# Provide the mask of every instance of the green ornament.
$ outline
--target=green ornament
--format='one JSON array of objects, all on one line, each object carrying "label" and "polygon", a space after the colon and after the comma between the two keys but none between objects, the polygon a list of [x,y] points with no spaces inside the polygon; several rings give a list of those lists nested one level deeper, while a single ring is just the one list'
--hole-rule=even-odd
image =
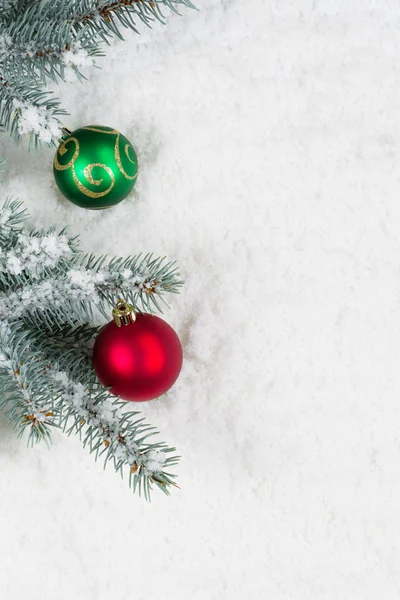
[{"label": "green ornament", "polygon": [[130,192],[134,186],[137,178],[138,164],[136,153],[128,139],[116,130],[105,126],[90,125],[71,132],[65,129],[61,142],[55,154],[53,170],[56,183],[63,195],[74,204],[87,209],[104,209],[115,205],[122,201]]}]

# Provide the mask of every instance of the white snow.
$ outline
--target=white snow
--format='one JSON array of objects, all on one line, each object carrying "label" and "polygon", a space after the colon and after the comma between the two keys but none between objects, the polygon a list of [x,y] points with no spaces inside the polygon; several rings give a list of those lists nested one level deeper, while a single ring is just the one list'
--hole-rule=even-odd
[{"label": "white snow", "polygon": [[71,83],[76,83],[78,80],[75,69],[78,68],[81,73],[86,77],[90,77],[90,68],[95,64],[94,60],[81,45],[78,41],[68,50],[63,52],[62,59],[65,66],[64,75],[65,80]]},{"label": "white snow", "polygon": [[63,52],[62,59],[65,65],[72,67],[74,66],[79,67],[92,67],[94,62],[93,57],[89,56],[87,51],[83,48],[79,42],[75,42],[69,50]]},{"label": "white snow", "polygon": [[33,133],[38,135],[39,139],[44,143],[49,143],[53,138],[57,138],[61,136],[61,128],[51,112],[44,107],[39,107],[14,99],[14,108],[20,112],[20,117],[18,121],[18,130],[21,135],[29,134]]},{"label": "white snow", "polygon": [[146,454],[148,460],[147,465],[147,470],[150,472],[154,472],[161,471],[166,460],[166,456],[164,452],[156,450],[152,450]]},{"label": "white snow", "polygon": [[73,289],[72,293],[77,298],[85,300],[88,299],[93,299],[95,302],[98,298],[95,286],[95,283],[102,280],[102,274],[86,270],[83,268],[73,268],[68,271],[67,278]]},{"label": "white snow", "polygon": [[69,259],[72,255],[67,236],[50,233],[42,237],[34,237],[22,232],[18,237],[16,245],[10,250],[3,254],[1,258],[4,263],[4,269],[12,274],[17,275],[21,273],[23,269],[28,271],[33,277],[45,269],[54,267],[61,258]]},{"label": "white snow", "polygon": [[140,171],[133,195],[113,210],[86,212],[62,199],[52,177],[52,150],[30,153],[3,135],[0,140],[0,156],[8,160],[1,193],[25,199],[35,227],[66,224],[81,237],[84,250],[127,255],[141,250],[177,260],[186,285],[164,316],[182,338],[186,360],[181,377],[166,398],[138,406],[182,456],[177,488],[169,499],[155,489],[151,505],[129,493],[127,483],[93,459],[77,438],[56,435],[53,448],[26,448],[0,416],[0,462],[2,494],[0,587],[6,600],[109,600],[398,600],[400,595],[400,368],[400,123],[400,23],[397,3],[384,1],[300,0],[274,1],[202,0],[200,10],[170,16],[166,27],[158,26],[111,46],[87,82],[62,85],[57,89],[71,115],[65,122],[71,128],[96,123],[116,127],[130,139],[138,152]]}]

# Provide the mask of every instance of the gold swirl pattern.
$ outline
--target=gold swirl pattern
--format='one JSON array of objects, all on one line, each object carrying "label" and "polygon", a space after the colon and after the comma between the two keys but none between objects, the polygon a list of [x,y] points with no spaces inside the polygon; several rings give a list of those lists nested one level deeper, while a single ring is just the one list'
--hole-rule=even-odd
[{"label": "gold swirl pattern", "polygon": [[[88,165],[84,170],[84,174],[89,183],[98,186],[103,182],[103,179],[94,179],[91,172],[93,167],[100,167],[104,169],[110,177],[111,183],[109,187],[104,191],[100,192],[94,192],[85,187],[79,180],[76,174],[75,167],[75,162],[79,155],[80,149],[78,140],[74,137],[70,137],[61,144],[54,158],[54,165],[57,170],[63,171],[71,168],[73,178],[76,185],[83,194],[92,198],[99,198],[104,196],[110,192],[110,190],[114,187],[115,181],[114,175],[111,169],[105,165],[100,163],[95,163]],[[72,141],[75,145],[75,149],[72,158],[64,165],[59,162],[57,157],[58,153],[62,156],[68,151],[67,145]]]},{"label": "gold swirl pattern", "polygon": [[96,125],[92,126],[86,126],[81,129],[83,129],[100,133],[109,134],[117,134],[118,136],[119,132],[117,130],[101,126],[97,126]]},{"label": "gold swirl pattern", "polygon": [[[61,171],[66,170],[73,166],[75,161],[79,154],[79,144],[78,140],[74,137],[70,137],[61,144],[55,156],[54,161],[54,165],[56,169]],[[62,156],[68,151],[67,146],[71,142],[75,143],[75,148],[74,153],[72,157],[69,162],[64,165],[60,164],[57,157],[58,153]]]},{"label": "gold swirl pattern", "polygon": [[[107,129],[100,126],[87,126],[83,128],[83,129],[106,134],[116,135],[114,150],[114,157],[117,164],[121,172],[126,179],[133,180],[137,179],[137,169],[133,175],[129,175],[125,170],[122,164],[121,159],[119,147],[120,143],[120,132],[114,129]],[[133,146],[129,143],[127,143],[124,148],[125,155],[131,164],[136,165],[136,160],[128,155],[130,150],[134,153]]]},{"label": "gold swirl pattern", "polygon": [[[126,179],[132,180],[136,179],[137,175],[137,171],[131,176],[127,174],[122,165],[121,160],[119,148],[119,133],[115,143],[114,153],[116,162],[121,172]],[[129,143],[125,145],[124,151],[126,156],[131,163],[135,165],[135,161],[130,158],[129,153],[129,149],[133,149]]]},{"label": "gold swirl pattern", "polygon": [[86,178],[90,184],[98,186],[103,182],[103,178],[99,179],[94,179],[92,175],[92,169],[95,167],[99,167],[104,169],[109,176],[111,181],[110,185],[105,191],[99,192],[93,192],[85,187],[78,179],[73,171],[74,180],[79,190],[83,193],[93,198],[99,198],[104,196],[108,194],[114,186],[115,182],[114,175],[111,168],[101,163],[93,163],[86,166],[83,171]]},{"label": "gold swirl pattern", "polygon": [[[72,136],[62,142],[54,158],[54,166],[56,170],[63,171],[71,168],[73,178],[77,187],[83,194],[92,198],[99,198],[108,194],[113,188],[115,184],[115,178],[112,169],[103,163],[92,163],[86,166],[83,171],[85,177],[89,184],[96,186],[100,186],[104,180],[103,178],[95,179],[92,174],[92,169],[96,167],[104,169],[107,174],[110,178],[110,185],[105,191],[95,192],[85,187],[77,177],[75,169],[75,162],[80,153],[80,147],[78,139]],[[124,154],[127,159],[134,167],[134,173],[131,175],[126,171],[121,161],[120,148],[120,138],[121,134],[117,130],[100,126],[88,126],[81,128],[99,133],[116,135],[114,150],[114,155],[115,161],[122,175],[127,179],[132,181],[137,178],[137,163],[134,150],[130,143],[125,144],[124,149]],[[58,160],[58,153],[61,157],[70,149],[66,147],[72,142],[75,146],[72,158],[65,164],[61,164]],[[132,151],[132,157],[129,155]]]}]

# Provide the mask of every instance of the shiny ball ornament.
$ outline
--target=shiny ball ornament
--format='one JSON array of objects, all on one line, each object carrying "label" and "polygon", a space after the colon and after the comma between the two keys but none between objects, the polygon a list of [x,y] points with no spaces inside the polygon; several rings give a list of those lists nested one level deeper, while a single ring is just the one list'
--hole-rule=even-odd
[{"label": "shiny ball ornament", "polygon": [[125,400],[140,402],[155,399],[170,389],[177,379],[181,370],[183,358],[182,347],[179,339],[172,327],[159,317],[148,314],[134,314],[132,306],[119,299],[113,311],[114,320],[105,325],[96,339],[93,350],[93,365],[99,380],[103,385],[111,388],[111,392]]},{"label": "shiny ball ornament", "polygon": [[138,163],[136,154],[131,143],[118,131],[109,127],[95,125],[91,125],[71,131],[63,129],[63,137],[54,157],[53,170],[55,181],[62,194],[73,203],[83,208],[92,209],[104,209],[115,205],[122,201],[130,192],[135,184],[138,172]]}]

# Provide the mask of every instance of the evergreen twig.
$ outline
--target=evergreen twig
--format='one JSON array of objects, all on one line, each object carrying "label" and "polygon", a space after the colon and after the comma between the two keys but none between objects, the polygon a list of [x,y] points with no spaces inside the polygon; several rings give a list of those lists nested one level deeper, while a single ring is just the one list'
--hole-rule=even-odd
[{"label": "evergreen twig", "polygon": [[20,436],[28,430],[28,442],[32,444],[43,440],[50,444],[52,429],[59,428],[69,435],[75,433],[96,457],[104,459],[104,467],[110,462],[120,475],[127,473],[130,486],[149,499],[152,486],[156,486],[168,494],[176,476],[168,471],[179,461],[174,448],[152,438],[158,431],[145,423],[137,411],[127,412],[126,405],[99,384],[91,363],[91,348],[99,329],[95,322],[95,314],[110,315],[110,309],[121,294],[138,308],[148,311],[160,309],[168,293],[177,293],[183,283],[174,264],[148,254],[122,258],[81,254],[76,237],[70,236],[65,228],[58,233],[54,228],[40,231],[27,232],[23,226],[27,216],[21,202],[6,200],[0,211],[0,408],[4,410]]},{"label": "evergreen twig", "polygon": [[177,13],[179,8],[185,6],[195,8],[189,0],[50,0],[41,0],[33,2],[26,0],[3,0],[0,6],[0,123],[17,141],[24,134],[28,135],[31,144],[37,145],[41,143],[54,144],[60,136],[61,126],[60,118],[66,114],[58,99],[45,89],[49,80],[56,81],[65,80],[68,71],[73,71],[78,78],[84,78],[84,69],[94,64],[95,58],[104,54],[104,44],[108,44],[113,37],[123,39],[122,29],[130,29],[138,33],[138,24],[143,23],[148,27],[156,20],[164,23],[163,8]]}]

